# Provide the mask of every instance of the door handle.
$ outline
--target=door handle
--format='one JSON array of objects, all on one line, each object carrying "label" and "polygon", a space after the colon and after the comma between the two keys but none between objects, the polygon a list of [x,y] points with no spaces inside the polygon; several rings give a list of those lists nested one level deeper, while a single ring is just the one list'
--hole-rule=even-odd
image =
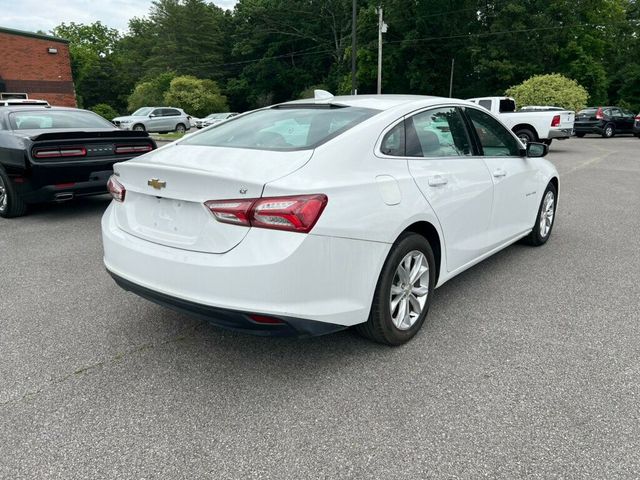
[{"label": "door handle", "polygon": [[448,182],[447,178],[446,178],[441,175],[436,175],[428,178],[428,185],[433,187],[446,185]]},{"label": "door handle", "polygon": [[500,178],[506,176],[507,174],[508,173],[504,170],[500,168],[493,172],[493,176],[496,178]]}]

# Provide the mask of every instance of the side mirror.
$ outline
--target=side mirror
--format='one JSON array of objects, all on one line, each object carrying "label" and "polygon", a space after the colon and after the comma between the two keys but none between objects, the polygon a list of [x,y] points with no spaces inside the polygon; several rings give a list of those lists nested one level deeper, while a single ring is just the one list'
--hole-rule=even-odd
[{"label": "side mirror", "polygon": [[549,150],[548,145],[541,143],[533,142],[529,142],[526,147],[526,156],[532,158],[537,158],[546,156]]}]

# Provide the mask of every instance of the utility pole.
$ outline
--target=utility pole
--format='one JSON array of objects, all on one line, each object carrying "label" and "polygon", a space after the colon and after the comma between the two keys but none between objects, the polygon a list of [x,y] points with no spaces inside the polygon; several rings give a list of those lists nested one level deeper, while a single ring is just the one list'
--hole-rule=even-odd
[{"label": "utility pole", "polygon": [[357,48],[356,39],[356,33],[357,11],[357,0],[353,0],[352,11],[352,63],[351,67],[352,71],[351,73],[352,77],[352,87],[351,94],[354,95],[357,93],[356,78],[356,71],[357,67],[356,60],[356,46]]},{"label": "utility pole", "polygon": [[383,21],[383,10],[381,4],[378,9],[379,18],[378,31],[378,63],[377,92],[379,96],[382,92],[382,34],[387,32],[388,25]]},{"label": "utility pole", "polygon": [[449,95],[450,99],[452,96],[453,82],[454,70],[455,58],[452,58],[451,67],[450,82]]}]

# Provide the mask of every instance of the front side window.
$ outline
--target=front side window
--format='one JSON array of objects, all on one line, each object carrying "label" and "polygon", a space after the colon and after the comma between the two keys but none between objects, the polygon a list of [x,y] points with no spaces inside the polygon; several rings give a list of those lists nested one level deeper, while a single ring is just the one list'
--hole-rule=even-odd
[{"label": "front side window", "polygon": [[146,116],[150,114],[152,110],[152,108],[148,107],[144,107],[135,111],[132,115],[135,116]]},{"label": "front side window", "polygon": [[328,105],[324,106],[293,105],[270,108],[243,115],[218,124],[209,129],[198,132],[181,141],[180,144],[283,151],[292,150],[311,149],[341,134],[377,113],[374,109]]},{"label": "front side window", "polygon": [[484,156],[519,156],[520,149],[520,145],[510,132],[498,121],[486,113],[474,108],[467,108],[465,111],[471,121],[482,147]]},{"label": "front side window", "polygon": [[453,107],[445,107],[425,111],[406,119],[406,155],[414,157],[454,157],[471,155],[470,143],[466,131],[463,120],[457,108]]},{"label": "front side window", "polygon": [[156,109],[152,111],[150,115],[152,115],[158,117],[164,116],[164,109]]},{"label": "front side window", "polygon": [[113,124],[99,116],[91,112],[76,110],[27,110],[18,112],[14,112],[9,115],[9,122],[13,130],[71,128],[114,128]]}]

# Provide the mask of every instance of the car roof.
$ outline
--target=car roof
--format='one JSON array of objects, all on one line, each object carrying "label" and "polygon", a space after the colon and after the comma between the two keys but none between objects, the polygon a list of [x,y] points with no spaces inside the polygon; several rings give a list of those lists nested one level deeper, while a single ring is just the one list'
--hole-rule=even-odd
[{"label": "car roof", "polygon": [[473,105],[473,104],[464,100],[442,97],[414,95],[405,95],[386,94],[382,95],[366,95],[344,96],[338,96],[320,99],[305,99],[288,102],[278,105],[321,105],[325,104],[351,106],[355,107],[368,108],[379,110],[389,110],[399,106],[414,103],[422,105],[437,104],[448,102]]}]

